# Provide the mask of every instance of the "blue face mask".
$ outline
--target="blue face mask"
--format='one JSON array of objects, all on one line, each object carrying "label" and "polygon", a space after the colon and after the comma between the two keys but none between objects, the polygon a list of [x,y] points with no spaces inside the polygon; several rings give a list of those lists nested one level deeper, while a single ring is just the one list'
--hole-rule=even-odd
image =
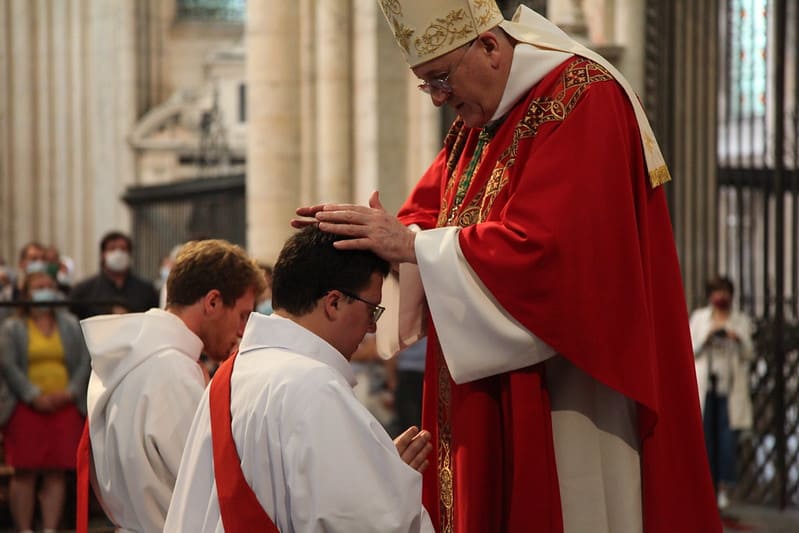
[{"label": "blue face mask", "polygon": [[31,301],[36,302],[53,302],[57,301],[61,299],[60,294],[57,290],[50,288],[42,288],[31,291]]},{"label": "blue face mask", "polygon": [[265,300],[258,305],[256,309],[257,312],[266,315],[270,315],[273,313],[272,302],[271,298]]}]

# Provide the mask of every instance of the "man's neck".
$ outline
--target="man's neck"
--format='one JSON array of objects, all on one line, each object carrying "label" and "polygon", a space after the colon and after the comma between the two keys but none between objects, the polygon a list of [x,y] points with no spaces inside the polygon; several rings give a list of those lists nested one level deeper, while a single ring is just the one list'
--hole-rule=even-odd
[{"label": "man's neck", "polygon": [[[329,344],[335,347],[335,343],[330,331],[330,326],[325,319],[317,314],[319,310],[299,316],[291,314],[283,309],[276,309],[273,314],[274,314],[292,321],[298,325],[309,331]],[[349,356],[342,354],[349,362],[351,355]]]},{"label": "man's neck", "polygon": [[129,274],[129,271],[119,272],[114,272],[107,268],[104,268],[103,271],[106,276],[119,288],[123,286]]},{"label": "man's neck", "polygon": [[732,312],[728,309],[723,310],[714,307],[712,311],[712,317],[717,320],[727,320]]},{"label": "man's neck", "polygon": [[202,338],[202,312],[196,305],[180,306],[168,305],[166,309],[167,312],[176,316],[183,321],[187,328]]}]

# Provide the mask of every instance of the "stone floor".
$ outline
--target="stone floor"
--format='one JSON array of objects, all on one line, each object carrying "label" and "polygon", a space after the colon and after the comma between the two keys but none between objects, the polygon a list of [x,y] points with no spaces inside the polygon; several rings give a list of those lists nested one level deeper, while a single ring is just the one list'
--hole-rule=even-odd
[{"label": "stone floor", "polygon": [[[773,508],[739,504],[733,504],[723,515],[725,524],[724,533],[744,532],[761,533],[799,533],[799,510],[780,511]],[[93,519],[90,529],[90,533],[113,533],[113,529],[107,526],[104,519]],[[14,532],[4,522],[0,526],[0,533],[12,533]],[[58,533],[71,533],[75,530],[63,529]]]},{"label": "stone floor", "polygon": [[724,531],[728,533],[743,531],[749,531],[757,533],[799,533],[799,510],[789,510],[783,511],[773,508],[740,504],[732,504],[723,514],[725,526]]}]

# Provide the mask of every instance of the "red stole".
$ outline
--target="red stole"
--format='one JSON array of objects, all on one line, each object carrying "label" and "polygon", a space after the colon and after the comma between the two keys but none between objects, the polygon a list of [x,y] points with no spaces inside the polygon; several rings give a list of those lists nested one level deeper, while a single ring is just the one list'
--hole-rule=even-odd
[{"label": "red stole", "polygon": [[90,485],[91,447],[88,418],[87,417],[77,450],[76,465],[76,533],[87,533],[88,527],[89,489]]},{"label": "red stole", "polygon": [[[721,532],[703,441],[687,313],[664,191],[649,187],[637,124],[628,99],[603,68],[583,58],[572,58],[544,78],[509,114],[487,143],[478,139],[480,131],[455,122],[441,152],[399,212],[401,222],[426,228],[460,225],[459,242],[465,259],[503,308],[564,357],[593,378],[637,402],[642,455],[643,512],[645,533]],[[434,332],[429,342],[425,382],[423,427],[431,431],[438,465],[426,471],[423,498],[437,531],[461,533],[563,531],[544,367],[539,365],[461,385],[452,383]],[[475,169],[468,186],[463,186],[470,167]],[[472,157],[482,147],[482,156]]]},{"label": "red stole", "polygon": [[211,383],[209,394],[210,413],[213,453],[214,473],[222,521],[225,532],[236,533],[245,533],[253,531],[268,533],[280,532],[259,502],[244,476],[232,432],[230,404],[231,398],[231,377],[237,353],[220,365]]}]

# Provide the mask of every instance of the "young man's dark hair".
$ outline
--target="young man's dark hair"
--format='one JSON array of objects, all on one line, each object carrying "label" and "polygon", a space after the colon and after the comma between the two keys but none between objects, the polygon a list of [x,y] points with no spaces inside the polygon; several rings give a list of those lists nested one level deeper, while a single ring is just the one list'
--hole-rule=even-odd
[{"label": "young man's dark hair", "polygon": [[732,296],[734,293],[734,286],[732,282],[729,278],[722,276],[717,276],[707,282],[706,287],[706,296],[709,297],[714,292],[719,290],[723,290],[728,292]]},{"label": "young man's dark hair", "polygon": [[104,234],[100,242],[100,253],[104,252],[108,243],[115,240],[122,239],[126,241],[128,250],[131,251],[133,250],[133,246],[131,238],[127,235],[119,231],[113,230],[115,231],[110,231]]},{"label": "young man's dark hair", "polygon": [[335,248],[333,242],[347,238],[321,231],[314,225],[305,228],[291,237],[286,243],[274,267],[272,286],[272,301],[274,309],[282,309],[294,315],[302,315],[311,311],[319,298],[329,291],[335,289],[351,293],[355,293],[367,286],[374,271],[386,276],[390,269],[389,263],[368,251],[342,251]]}]

